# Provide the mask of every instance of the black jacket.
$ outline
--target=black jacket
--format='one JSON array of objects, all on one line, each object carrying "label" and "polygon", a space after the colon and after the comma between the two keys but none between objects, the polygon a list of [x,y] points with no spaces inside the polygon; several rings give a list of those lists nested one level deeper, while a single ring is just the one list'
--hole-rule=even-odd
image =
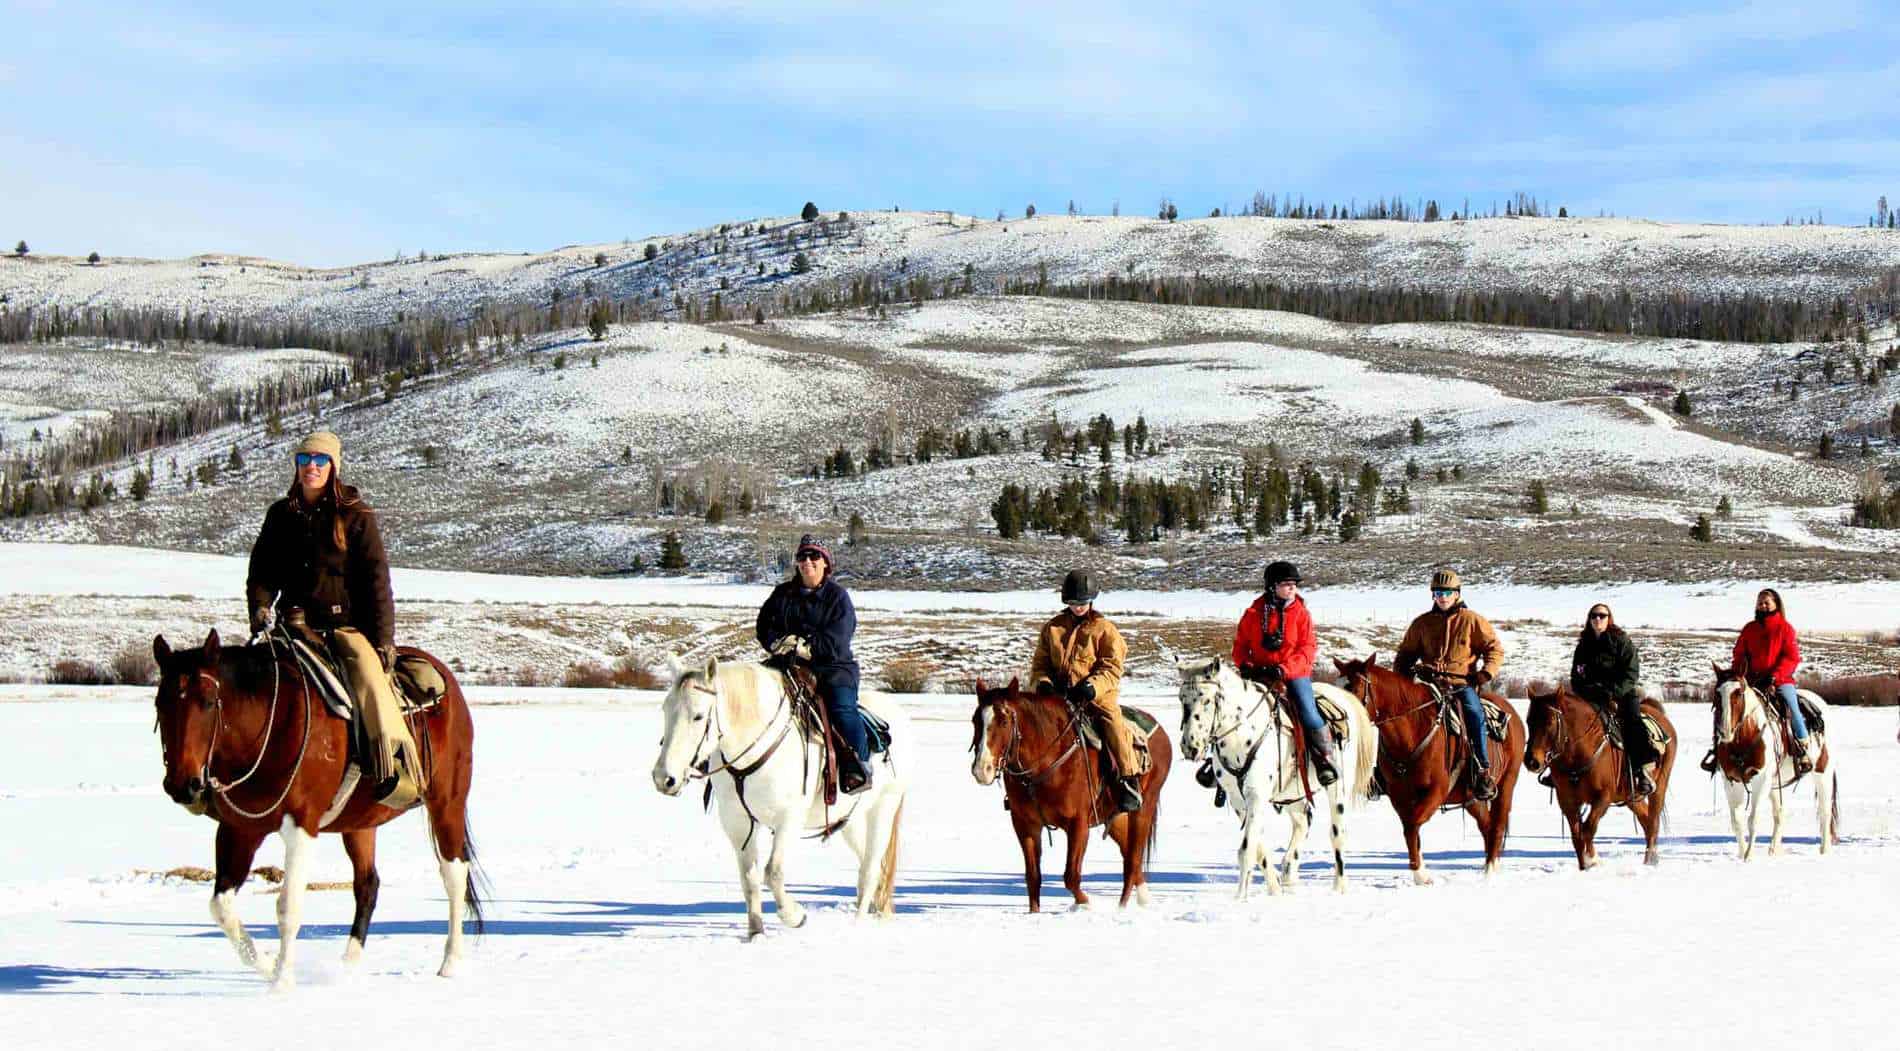
[{"label": "black jacket", "polygon": [[1639,690],[1640,661],[1636,648],[1628,635],[1619,628],[1612,628],[1604,632],[1584,635],[1580,638],[1573,655],[1572,690],[1582,696],[1618,698],[1635,695]]},{"label": "black jacket", "polygon": [[859,668],[850,646],[856,623],[854,607],[846,590],[829,576],[816,589],[808,589],[795,577],[776,587],[760,609],[756,624],[757,641],[769,651],[780,639],[788,635],[800,636],[808,642],[812,653],[811,664],[819,680],[829,688],[844,685],[855,688],[859,685]]},{"label": "black jacket", "polygon": [[[359,501],[338,510],[327,495],[312,507],[293,496],[278,500],[268,510],[250,556],[246,593],[252,619],[279,593],[278,609],[302,608],[311,627],[324,630],[345,626],[357,629],[377,648],[393,646],[394,608],[387,557],[374,510]],[[343,519],[346,548],[337,549],[332,524],[338,516]],[[344,485],[345,498],[355,498],[355,489]]]}]

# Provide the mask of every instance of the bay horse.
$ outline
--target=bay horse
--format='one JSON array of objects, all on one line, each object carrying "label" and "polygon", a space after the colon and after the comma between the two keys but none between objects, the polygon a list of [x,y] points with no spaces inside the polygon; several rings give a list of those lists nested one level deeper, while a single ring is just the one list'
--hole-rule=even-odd
[{"label": "bay horse", "polygon": [[[370,777],[345,784],[350,755],[351,723],[331,713],[285,643],[275,638],[239,647],[224,647],[214,628],[199,647],[174,651],[160,634],[152,644],[159,671],[155,717],[165,765],[164,790],[174,802],[215,819],[215,879],[209,911],[244,963],[270,978],[274,992],[295,986],[293,961],[311,848],[320,832],[338,833],[352,865],[355,912],[343,960],[352,965],[361,959],[380,885],[375,863],[376,829],[402,812],[376,803]],[[447,689],[439,703],[407,719],[426,764],[422,796],[450,912],[440,976],[452,976],[462,957],[465,913],[482,930],[482,905],[472,873],[476,858],[466,819],[472,768],[472,724],[466,701],[452,673],[433,657],[409,646],[398,651],[426,659],[442,677]],[[277,907],[279,946],[275,959],[259,952],[236,912],[234,897],[249,875],[256,850],[274,832],[284,841],[284,877]]]},{"label": "bay horse", "polygon": [[659,793],[677,797],[693,779],[706,779],[723,829],[735,854],[747,916],[748,941],[765,933],[761,896],[761,828],[770,833],[771,841],[762,872],[784,926],[800,928],[807,920],[805,909],[785,891],[785,864],[790,845],[803,833],[840,834],[857,857],[856,915],[894,915],[894,886],[901,821],[915,742],[909,718],[894,702],[879,696],[863,695],[859,705],[890,725],[890,747],[870,763],[874,776],[869,790],[826,803],[821,741],[803,727],[785,690],[782,672],[757,662],[718,662],[686,667],[669,658],[673,681],[662,704],[663,736],[651,779]]},{"label": "bay horse", "polygon": [[[1713,750],[1717,767],[1724,779],[1732,828],[1741,861],[1752,858],[1758,809],[1764,796],[1771,801],[1772,827],[1769,849],[1771,854],[1783,853],[1783,791],[1796,781],[1793,758],[1784,737],[1784,721],[1771,713],[1767,700],[1735,669],[1712,665],[1716,681],[1711,693],[1714,712]],[[1812,774],[1816,801],[1820,853],[1826,854],[1838,839],[1837,769],[1823,729],[1813,728],[1809,739],[1815,758]],[[1799,692],[1824,718],[1828,705],[1818,694],[1805,690]]]},{"label": "bay horse", "polygon": [[[1120,906],[1126,907],[1132,895],[1144,906],[1150,899],[1144,867],[1155,842],[1159,795],[1173,761],[1172,744],[1157,723],[1148,735],[1151,766],[1140,778],[1141,808],[1133,813],[1118,812],[1106,778],[1101,773],[1101,755],[1085,738],[1080,720],[1086,718],[1057,693],[1024,694],[1014,677],[1006,687],[989,688],[979,679],[975,685],[977,704],[973,716],[972,775],[979,784],[989,785],[1002,776],[1007,809],[1023,856],[1030,913],[1040,912],[1041,880],[1041,834],[1046,827],[1063,829],[1067,841],[1064,883],[1079,910],[1091,901],[1082,887],[1082,865],[1090,828],[1101,824],[1120,849],[1123,860]],[[1148,714],[1124,706],[1124,717],[1132,713],[1153,723]]]},{"label": "bay horse", "polygon": [[[1346,890],[1345,866],[1346,812],[1366,801],[1377,758],[1378,736],[1363,705],[1353,696],[1328,683],[1314,683],[1315,693],[1346,713],[1346,745],[1337,751],[1338,780],[1324,787],[1304,749],[1295,746],[1292,707],[1259,684],[1242,678],[1232,664],[1217,657],[1210,660],[1176,660],[1183,711],[1182,753],[1190,761],[1212,752],[1218,777],[1240,820],[1242,836],[1238,854],[1238,901],[1249,898],[1255,867],[1263,868],[1268,893],[1291,892],[1297,880],[1299,852],[1313,817],[1313,795],[1324,794],[1331,820],[1335,892]],[[1265,828],[1269,813],[1285,810],[1292,826],[1278,874],[1269,862]]]},{"label": "bay horse", "polygon": [[1497,797],[1488,802],[1471,798],[1463,777],[1470,745],[1449,729],[1452,720],[1463,720],[1457,701],[1448,694],[1441,696],[1429,686],[1378,664],[1376,652],[1364,661],[1333,661],[1347,688],[1365,707],[1380,735],[1378,771],[1388,797],[1402,825],[1415,883],[1422,885],[1434,882],[1423,863],[1418,829],[1441,808],[1462,807],[1478,826],[1485,845],[1484,875],[1495,875],[1508,832],[1514,788],[1525,747],[1526,729],[1514,708],[1502,696],[1482,694],[1501,709],[1506,719],[1506,740],[1489,742],[1490,772],[1497,786]]},{"label": "bay horse", "polygon": [[1644,698],[1641,711],[1654,718],[1668,737],[1656,766],[1654,793],[1640,799],[1633,796],[1634,781],[1625,749],[1611,741],[1598,707],[1560,684],[1555,692],[1530,696],[1528,741],[1523,766],[1534,775],[1547,768],[1557,801],[1567,823],[1580,869],[1587,870],[1599,863],[1594,841],[1599,822],[1612,806],[1627,806],[1643,829],[1646,847],[1644,864],[1655,865],[1660,861],[1657,844],[1670,777],[1679,747],[1678,735],[1660,703]]}]

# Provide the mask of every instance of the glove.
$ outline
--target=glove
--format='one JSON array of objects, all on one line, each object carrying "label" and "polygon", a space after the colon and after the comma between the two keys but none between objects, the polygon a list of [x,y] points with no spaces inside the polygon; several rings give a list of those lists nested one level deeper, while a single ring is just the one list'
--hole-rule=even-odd
[{"label": "glove", "polygon": [[1066,697],[1072,703],[1080,705],[1089,703],[1095,698],[1096,692],[1092,684],[1085,681],[1070,688],[1067,692]]},{"label": "glove", "polygon": [[795,656],[800,659],[811,660],[811,651],[809,645],[803,637],[792,635],[787,635],[780,638],[771,649],[772,656]]},{"label": "glove", "polygon": [[1475,687],[1481,688],[1487,685],[1493,680],[1493,676],[1490,672],[1483,670],[1476,670],[1470,677],[1471,684]]},{"label": "glove", "polygon": [[1573,678],[1580,679],[1585,678],[1585,666],[1582,664],[1577,664],[1573,666]]},{"label": "glove", "polygon": [[1282,680],[1284,676],[1284,668],[1277,664],[1268,664],[1259,667],[1260,678],[1264,681],[1273,682]]},{"label": "glove", "polygon": [[392,673],[397,654],[394,645],[377,646],[377,653],[380,659],[385,674]]}]

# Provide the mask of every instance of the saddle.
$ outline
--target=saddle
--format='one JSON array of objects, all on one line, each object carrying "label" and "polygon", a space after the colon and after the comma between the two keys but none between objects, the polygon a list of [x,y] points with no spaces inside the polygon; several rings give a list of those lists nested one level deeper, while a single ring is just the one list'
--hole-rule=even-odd
[{"label": "saddle", "polygon": [[[1466,734],[1461,706],[1439,680],[1428,678],[1421,678],[1416,680],[1431,690],[1439,706],[1440,717],[1449,733],[1462,739]],[[1506,740],[1508,725],[1507,717],[1502,707],[1480,692],[1480,699],[1486,734],[1490,739],[1501,742]]]},{"label": "saddle", "polygon": [[[1149,740],[1159,724],[1150,714],[1135,708],[1121,707],[1121,716],[1137,731],[1133,734],[1138,770],[1130,772],[1135,776],[1145,775],[1151,768],[1153,761],[1149,746]],[[1085,745],[1096,750],[1099,755],[1106,756],[1109,751],[1104,740],[1098,714],[1094,709],[1069,703],[1069,708]]]},{"label": "saddle", "polygon": [[[295,630],[281,622],[271,629],[271,637],[289,651],[330,714],[350,723],[348,765],[358,770],[368,768],[367,758],[372,747],[367,724],[347,687],[347,676],[322,639],[309,629]],[[416,654],[399,652],[390,675],[403,718],[432,710],[446,694],[446,682],[430,661]],[[345,785],[354,785],[353,780],[346,778]]]},{"label": "saddle", "polygon": [[[790,656],[767,658],[762,664],[781,673],[787,698],[802,735],[807,740],[822,741],[821,780],[827,805],[836,804],[839,785],[837,755],[850,747],[833,724],[818,688],[816,674],[810,664]],[[886,751],[892,741],[889,723],[861,706],[858,712],[866,730],[867,749],[871,755]]]},{"label": "saddle", "polygon": [[[1623,729],[1613,704],[1606,703],[1593,697],[1583,697],[1596,714],[1606,736],[1614,748],[1627,752],[1628,748],[1623,736]],[[1672,739],[1650,711],[1644,710],[1639,713],[1653,751],[1660,756],[1665,752],[1666,746]]]}]

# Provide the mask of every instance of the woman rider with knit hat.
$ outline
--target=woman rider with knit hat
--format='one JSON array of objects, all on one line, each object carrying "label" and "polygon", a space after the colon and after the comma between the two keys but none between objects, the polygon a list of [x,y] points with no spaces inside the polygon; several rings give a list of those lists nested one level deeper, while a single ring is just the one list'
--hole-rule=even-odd
[{"label": "woman rider with knit hat", "polygon": [[794,555],[795,575],[776,587],[761,607],[756,620],[756,636],[761,645],[775,657],[800,659],[810,664],[830,720],[848,747],[837,757],[839,790],[851,795],[870,787],[872,775],[866,728],[859,709],[860,671],[850,646],[856,627],[855,609],[847,591],[835,581],[832,554],[813,535],[802,535]]},{"label": "woman rider with knit hat", "polygon": [[371,741],[368,774],[375,780],[378,802],[400,810],[416,802],[423,784],[421,757],[405,723],[389,677],[395,660],[393,599],[388,562],[376,515],[354,486],[343,484],[341,439],[327,430],[307,435],[295,448],[293,479],[287,495],[270,506],[250,555],[246,589],[252,634],[264,631],[274,604],[280,611],[301,610],[307,627],[325,642],[342,669]]}]

